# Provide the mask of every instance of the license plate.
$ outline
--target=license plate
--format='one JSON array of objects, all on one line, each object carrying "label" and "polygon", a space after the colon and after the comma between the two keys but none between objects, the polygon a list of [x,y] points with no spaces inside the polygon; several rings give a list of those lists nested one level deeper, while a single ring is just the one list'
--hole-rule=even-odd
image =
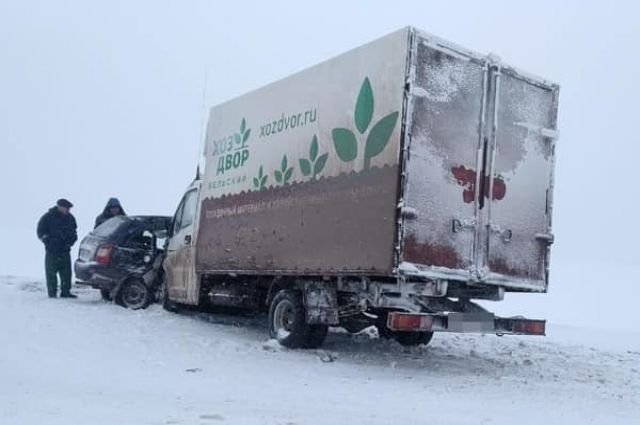
[{"label": "license plate", "polygon": [[475,312],[473,313],[450,313],[448,316],[448,323],[447,330],[453,332],[478,332],[482,333],[484,332],[491,333],[495,331],[495,316],[491,313]]}]

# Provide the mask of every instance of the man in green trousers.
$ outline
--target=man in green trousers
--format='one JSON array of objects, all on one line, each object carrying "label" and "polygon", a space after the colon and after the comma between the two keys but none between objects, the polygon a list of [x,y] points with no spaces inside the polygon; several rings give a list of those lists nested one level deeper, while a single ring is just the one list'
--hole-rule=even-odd
[{"label": "man in green trousers", "polygon": [[46,282],[49,298],[57,297],[58,275],[60,276],[60,298],[77,298],[70,292],[71,286],[71,262],[70,251],[71,247],[77,240],[77,227],[75,219],[70,211],[74,204],[65,199],[59,199],[56,205],[40,218],[37,228],[37,236],[44,243],[46,252],[45,257]]}]

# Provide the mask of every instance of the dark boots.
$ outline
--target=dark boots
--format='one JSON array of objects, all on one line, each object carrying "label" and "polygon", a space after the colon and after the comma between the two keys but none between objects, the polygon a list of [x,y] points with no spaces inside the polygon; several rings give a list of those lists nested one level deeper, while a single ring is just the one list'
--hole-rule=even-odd
[{"label": "dark boots", "polygon": [[58,273],[60,276],[60,280],[61,298],[76,298],[76,296],[70,293],[71,285],[71,259],[69,253],[57,254],[47,252],[45,258],[45,267],[48,296],[53,299],[57,296],[58,278]]}]

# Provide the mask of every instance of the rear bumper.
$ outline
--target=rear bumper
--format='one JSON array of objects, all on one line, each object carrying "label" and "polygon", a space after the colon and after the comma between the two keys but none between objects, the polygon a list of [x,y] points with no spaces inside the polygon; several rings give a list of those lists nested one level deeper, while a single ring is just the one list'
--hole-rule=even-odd
[{"label": "rear bumper", "polygon": [[461,313],[418,313],[390,312],[387,317],[387,327],[393,331],[417,332],[419,331],[471,333],[491,333],[499,335],[509,334],[514,335],[545,335],[546,325],[546,320],[528,319],[519,317],[507,318],[497,317],[491,313],[485,312]]},{"label": "rear bumper", "polygon": [[97,289],[113,290],[121,279],[121,277],[114,275],[103,267],[93,262],[88,262],[76,261],[74,264],[74,271],[76,279],[76,284],[90,286]]},{"label": "rear bumper", "polygon": [[539,280],[507,276],[496,273],[491,273],[487,272],[479,275],[475,272],[464,269],[451,269],[443,267],[429,266],[405,262],[402,262],[396,270],[399,275],[409,281],[416,278],[429,281],[454,281],[472,284],[478,287],[490,287],[501,288],[505,292],[531,292],[542,293],[547,292],[547,286],[545,280]]}]

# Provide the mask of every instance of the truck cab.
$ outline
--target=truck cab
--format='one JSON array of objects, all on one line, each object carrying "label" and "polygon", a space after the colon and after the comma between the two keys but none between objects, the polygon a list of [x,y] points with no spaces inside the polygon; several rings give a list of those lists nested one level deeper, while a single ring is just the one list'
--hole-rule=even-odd
[{"label": "truck cab", "polygon": [[196,179],[185,192],[177,208],[173,219],[164,262],[164,266],[167,282],[166,286],[168,299],[174,302],[194,305],[198,305],[198,280],[195,268],[195,258],[196,252],[195,243],[198,227],[199,197],[202,180]]}]

